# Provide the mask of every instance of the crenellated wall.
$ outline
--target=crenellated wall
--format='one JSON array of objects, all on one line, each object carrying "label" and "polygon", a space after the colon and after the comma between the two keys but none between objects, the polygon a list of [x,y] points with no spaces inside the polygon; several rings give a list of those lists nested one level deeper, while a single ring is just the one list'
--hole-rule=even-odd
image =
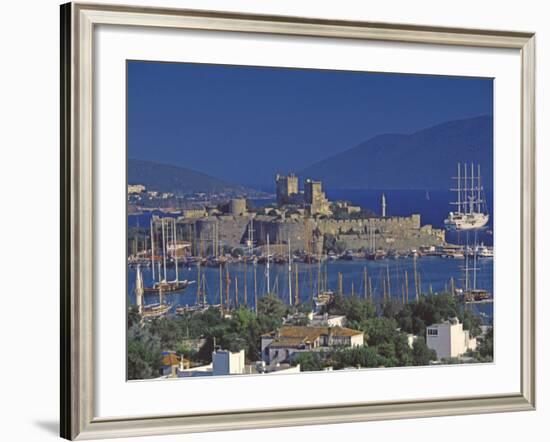
[{"label": "crenellated wall", "polygon": [[[424,246],[444,244],[446,235],[442,229],[435,229],[430,225],[421,226],[421,215],[415,214],[408,217],[369,218],[344,220],[305,218],[298,216],[284,218],[262,215],[255,216],[252,223],[254,246],[266,246],[268,237],[274,251],[278,245],[287,245],[289,240],[293,250],[308,250],[315,254],[322,251],[324,236],[333,235],[337,240],[344,241],[348,249],[368,249],[371,245],[372,234],[377,248],[403,250]],[[187,239],[192,240],[194,235],[196,244],[206,250],[214,244],[245,248],[251,225],[249,216],[222,215],[195,219],[181,219],[180,222],[187,225],[189,234]]]}]

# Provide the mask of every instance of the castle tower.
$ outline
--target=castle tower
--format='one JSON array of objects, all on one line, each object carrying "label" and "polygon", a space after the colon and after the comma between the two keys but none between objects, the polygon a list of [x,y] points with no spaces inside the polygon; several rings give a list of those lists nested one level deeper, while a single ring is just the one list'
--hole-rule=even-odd
[{"label": "castle tower", "polygon": [[331,213],[328,200],[325,194],[322,189],[322,185],[321,181],[314,181],[308,178],[305,183],[305,190],[304,194],[305,198],[305,203],[309,206],[309,210],[311,215],[320,214],[329,214]]},{"label": "castle tower", "polygon": [[382,217],[386,217],[386,200],[384,192],[382,195],[381,202],[381,211]]},{"label": "castle tower", "polygon": [[277,205],[281,206],[292,203],[293,198],[298,194],[298,178],[293,174],[289,174],[288,176],[284,176],[277,174],[276,177],[276,195]]}]

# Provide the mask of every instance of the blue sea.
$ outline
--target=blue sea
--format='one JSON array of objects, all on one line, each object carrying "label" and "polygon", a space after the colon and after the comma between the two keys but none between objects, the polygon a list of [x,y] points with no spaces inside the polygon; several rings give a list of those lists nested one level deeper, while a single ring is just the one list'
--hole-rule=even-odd
[{"label": "blue sea", "polygon": [[[327,261],[321,265],[321,275],[327,275],[327,289],[337,291],[338,273],[342,273],[344,291],[348,296],[353,290],[357,296],[364,296],[364,268],[371,280],[373,298],[378,301],[383,297],[382,281],[390,272],[390,293],[392,297],[402,299],[406,270],[409,278],[409,300],[414,299],[413,264],[411,257],[394,260],[369,261],[365,260],[341,261]],[[407,216],[413,213],[419,213],[423,224],[431,224],[435,227],[443,228],[443,222],[451,208],[449,202],[452,198],[451,191],[399,190],[385,190],[388,216]],[[450,278],[454,278],[457,287],[463,286],[464,261],[437,257],[423,257],[416,260],[423,293],[441,292],[450,287]],[[368,190],[328,190],[327,195],[330,200],[346,200],[379,213],[382,191]],[[324,276],[319,277],[319,264],[297,263],[299,276],[299,294],[301,302],[310,300],[317,291],[318,280],[323,280]],[[270,272],[271,291],[275,292],[283,301],[288,302],[289,297],[287,265],[272,264]],[[207,301],[212,304],[220,304],[219,268],[202,267],[201,271],[205,276]],[[230,302],[235,303],[235,278],[237,276],[239,305],[244,303],[245,267],[242,263],[228,264],[231,282],[230,289]],[[493,259],[480,259],[477,277],[477,287],[486,289],[493,294]],[[197,297],[197,285],[193,284],[181,293],[166,295],[167,300],[176,307],[195,304]],[[248,263],[246,271],[247,305],[254,307],[254,266]],[[257,264],[256,269],[258,297],[264,296],[267,291],[267,278],[265,265]],[[129,226],[148,226],[151,214],[161,214],[160,211],[128,216]],[[492,219],[484,231],[479,233],[478,241],[491,246],[493,242]],[[198,268],[194,266],[189,268],[180,268],[179,278],[197,281]],[[492,321],[493,304],[472,305],[473,310],[481,312],[487,321]],[[135,269],[128,269],[128,294],[131,304],[135,303],[134,291]],[[143,268],[144,285],[151,286],[153,282],[150,268]],[[447,233],[447,241],[453,243],[463,243],[465,239]],[[146,303],[158,302],[158,295],[147,295]],[[492,215],[492,193],[487,195],[488,210]],[[272,200],[251,201],[257,206],[271,204]],[[222,297],[225,303],[225,268],[222,280]],[[175,269],[168,269],[168,279],[175,279]],[[292,275],[293,291],[296,277]]]},{"label": "blue sea", "polygon": [[[383,285],[389,271],[390,277],[390,294],[392,298],[402,300],[405,288],[405,270],[408,277],[409,300],[414,300],[413,258],[402,258],[395,260],[370,261],[357,259],[352,261],[335,260],[322,263],[319,270],[319,264],[295,263],[298,268],[299,297],[302,302],[310,300],[317,291],[319,280],[322,285],[326,273],[327,289],[337,292],[338,285],[338,272],[343,274],[343,292],[349,296],[352,292],[352,283],[354,295],[365,297],[364,269],[367,268],[367,278],[371,278],[372,297],[377,302],[383,300]],[[441,292],[451,287],[450,279],[453,278],[457,287],[462,286],[464,261],[437,257],[423,257],[416,260],[422,293]],[[237,294],[239,305],[245,304],[245,282],[247,289],[247,305],[254,308],[254,270],[256,271],[258,299],[268,293],[266,266],[262,264],[247,264],[245,277],[245,265],[241,263],[227,264],[230,277],[230,304],[235,305],[235,276],[238,284]],[[289,302],[288,264],[272,264],[270,270],[270,289],[285,302]],[[201,267],[201,275],[205,276],[206,298],[209,304],[220,304],[220,281],[219,268],[211,267]],[[477,287],[486,289],[493,293],[493,259],[479,259],[478,264]],[[183,292],[165,295],[166,299],[176,307],[193,305],[197,299],[198,284],[194,283]],[[198,280],[198,267],[194,266],[179,268],[179,279]],[[130,268],[128,272],[128,293],[130,301],[134,305],[135,270]],[[492,304],[483,304],[472,307],[485,314],[488,318],[492,318]],[[153,282],[151,268],[142,268],[145,286],[151,286]],[[226,276],[224,267],[221,284],[222,300],[226,301]],[[158,302],[158,295],[146,295],[146,303]],[[169,281],[175,279],[175,268],[167,269]],[[296,297],[294,269],[291,280],[293,293]]]}]

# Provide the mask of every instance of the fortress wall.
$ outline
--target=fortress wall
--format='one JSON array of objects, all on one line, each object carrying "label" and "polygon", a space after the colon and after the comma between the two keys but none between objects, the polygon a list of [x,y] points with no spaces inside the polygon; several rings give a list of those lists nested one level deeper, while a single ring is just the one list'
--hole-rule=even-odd
[{"label": "fortress wall", "polygon": [[247,231],[249,220],[248,216],[234,216],[229,215],[225,216],[200,218],[194,222],[196,238],[206,244],[212,244],[214,238],[216,238],[216,231],[221,245],[227,245],[233,247],[237,247],[246,239],[245,235]]},{"label": "fortress wall", "polygon": [[322,234],[330,234],[334,235],[345,234],[349,232],[360,233],[366,233],[368,225],[372,225],[376,231],[385,232],[402,232],[420,229],[421,225],[420,215],[414,214],[408,217],[395,217],[379,218],[359,219],[343,220],[325,219],[317,220],[316,224]]},{"label": "fortress wall", "polygon": [[[305,250],[309,246],[313,248],[312,252],[321,253],[324,235],[330,234],[345,242],[348,249],[368,249],[370,245],[368,230],[369,222],[375,228],[376,247],[387,249],[407,250],[421,246],[440,245],[445,242],[445,232],[440,229],[435,229],[430,225],[420,226],[420,216],[361,219],[346,220],[289,218],[281,219],[261,215],[254,218],[253,226],[254,230],[253,235],[255,246],[266,246],[268,234],[271,245],[287,244],[289,239],[293,250]],[[194,219],[181,220],[180,224],[188,226],[187,231],[195,234],[197,239],[202,241],[205,248],[211,245],[217,228],[220,244],[232,247],[244,247],[248,238],[248,231],[250,218],[246,216],[223,215]],[[193,240],[189,233],[185,239]]]},{"label": "fortress wall", "polygon": [[267,235],[269,234],[270,244],[287,244],[290,239],[292,250],[304,249],[307,236],[312,234],[315,227],[310,220],[280,220],[256,219],[254,222],[254,237],[256,245],[265,245],[267,242]]}]

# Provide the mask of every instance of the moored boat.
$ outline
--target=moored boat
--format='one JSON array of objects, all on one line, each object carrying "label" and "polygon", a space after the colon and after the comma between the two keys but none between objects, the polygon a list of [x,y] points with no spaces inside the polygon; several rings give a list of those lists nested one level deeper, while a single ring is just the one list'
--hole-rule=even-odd
[{"label": "moored boat", "polygon": [[483,187],[481,183],[481,170],[479,164],[477,176],[474,175],[474,166],[472,162],[470,176],[468,176],[468,169],[466,164],[464,164],[464,171],[461,177],[461,166],[459,162],[457,170],[456,187],[451,190],[457,193],[457,201],[450,203],[456,207],[456,210],[452,211],[444,221],[445,228],[450,231],[458,231],[475,230],[483,228],[489,221]]}]

